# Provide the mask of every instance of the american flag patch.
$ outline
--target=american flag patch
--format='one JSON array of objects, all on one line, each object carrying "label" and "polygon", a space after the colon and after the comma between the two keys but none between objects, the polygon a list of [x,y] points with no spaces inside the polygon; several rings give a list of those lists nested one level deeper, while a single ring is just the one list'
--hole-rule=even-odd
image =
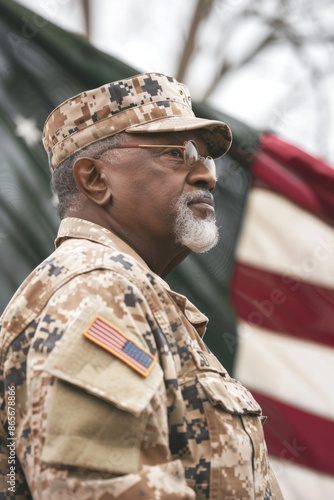
[{"label": "american flag patch", "polygon": [[157,359],[149,352],[141,347],[110,323],[99,316],[95,316],[95,317],[83,333],[84,336],[117,357],[139,373],[145,377],[150,373]]}]

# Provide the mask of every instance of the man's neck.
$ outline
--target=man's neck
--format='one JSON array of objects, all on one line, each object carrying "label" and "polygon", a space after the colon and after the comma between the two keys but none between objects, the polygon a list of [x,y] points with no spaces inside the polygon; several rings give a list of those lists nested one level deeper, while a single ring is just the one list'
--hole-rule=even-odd
[{"label": "man's neck", "polygon": [[142,234],[138,231],[131,229],[119,227],[117,223],[110,224],[108,217],[103,213],[98,216],[90,211],[80,210],[81,212],[68,214],[72,217],[80,218],[101,226],[105,228],[122,240],[134,250],[144,261],[151,270],[156,274],[164,278],[169,274],[190,254],[190,250],[174,243],[171,239],[168,241],[161,240],[146,233]]}]

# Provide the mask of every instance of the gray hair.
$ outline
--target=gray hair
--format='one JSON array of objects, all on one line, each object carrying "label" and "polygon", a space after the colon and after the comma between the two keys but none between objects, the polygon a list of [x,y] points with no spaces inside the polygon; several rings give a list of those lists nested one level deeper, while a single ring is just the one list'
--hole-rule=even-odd
[{"label": "gray hair", "polygon": [[[56,169],[53,174],[50,183],[52,191],[56,199],[57,208],[57,212],[60,219],[70,216],[72,212],[82,208],[83,198],[76,184],[73,174],[73,166],[76,160],[81,157],[90,157],[96,159],[100,158],[104,153],[125,141],[125,133],[121,133],[96,142],[78,151],[64,160]],[[120,153],[116,150],[109,152],[117,158]]]}]

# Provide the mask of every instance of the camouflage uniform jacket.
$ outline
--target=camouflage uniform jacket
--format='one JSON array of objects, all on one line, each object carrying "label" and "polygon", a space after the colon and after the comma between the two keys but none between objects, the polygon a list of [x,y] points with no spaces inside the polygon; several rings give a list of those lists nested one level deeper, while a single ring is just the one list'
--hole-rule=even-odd
[{"label": "camouflage uniform jacket", "polygon": [[[57,249],[24,282],[3,314],[1,325],[1,379],[5,393],[0,395],[2,434],[2,491],[4,498],[27,499],[133,500],[228,499],[258,500],[281,499],[281,493],[269,466],[258,404],[242,385],[230,377],[201,340],[208,320],[185,297],[170,290],[167,284],[150,270],[142,259],[122,241],[104,228],[80,219],[69,218],[62,221],[56,243]],[[107,340],[98,343],[84,335],[97,321],[103,321],[108,333],[130,342],[135,354],[127,354],[121,345],[118,355],[108,351]],[[144,357],[144,374],[135,369],[140,356]]]}]

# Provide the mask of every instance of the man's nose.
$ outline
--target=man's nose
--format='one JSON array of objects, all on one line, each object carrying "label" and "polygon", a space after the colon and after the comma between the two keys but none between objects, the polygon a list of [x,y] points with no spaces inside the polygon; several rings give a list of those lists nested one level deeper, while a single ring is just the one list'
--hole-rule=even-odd
[{"label": "man's nose", "polygon": [[191,169],[187,177],[188,183],[192,185],[197,186],[203,187],[207,189],[212,193],[216,185],[217,178],[216,177],[216,172],[211,171],[203,162],[201,158],[196,163]]}]

